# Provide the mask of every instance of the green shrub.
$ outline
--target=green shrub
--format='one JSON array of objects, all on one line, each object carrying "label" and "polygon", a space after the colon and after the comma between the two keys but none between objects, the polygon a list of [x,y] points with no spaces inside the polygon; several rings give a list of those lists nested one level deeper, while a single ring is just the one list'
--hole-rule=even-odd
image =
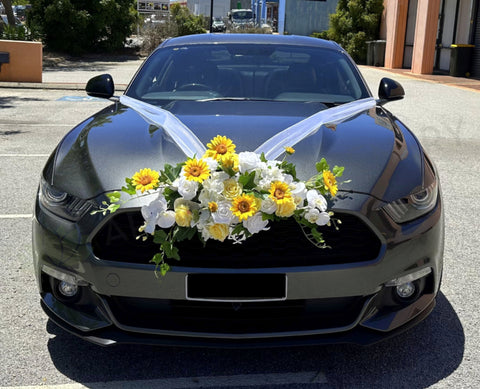
[{"label": "green shrub", "polygon": [[81,54],[85,52],[104,51],[112,51],[122,48],[126,40],[131,34],[139,15],[135,9],[136,1],[132,0],[31,0],[32,7],[28,15],[28,24],[30,28],[38,28],[42,35],[44,42],[49,49],[75,54]]},{"label": "green shrub", "polygon": [[340,44],[352,57],[357,63],[365,63],[367,51],[367,41],[378,39],[380,26],[381,16],[383,9],[383,0],[340,0],[335,14],[331,14],[329,28],[326,32],[320,33],[316,33],[321,38],[333,40]]}]

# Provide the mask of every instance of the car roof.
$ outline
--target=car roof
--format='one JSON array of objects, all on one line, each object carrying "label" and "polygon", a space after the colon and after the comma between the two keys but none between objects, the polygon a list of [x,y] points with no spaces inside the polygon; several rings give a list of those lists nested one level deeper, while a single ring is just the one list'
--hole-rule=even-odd
[{"label": "car roof", "polygon": [[278,44],[304,46],[319,47],[344,51],[336,42],[323,40],[316,38],[303,36],[289,35],[254,34],[205,34],[201,34],[184,36],[169,39],[162,43],[159,47],[170,47],[184,45],[209,44],[229,43],[246,44]]}]

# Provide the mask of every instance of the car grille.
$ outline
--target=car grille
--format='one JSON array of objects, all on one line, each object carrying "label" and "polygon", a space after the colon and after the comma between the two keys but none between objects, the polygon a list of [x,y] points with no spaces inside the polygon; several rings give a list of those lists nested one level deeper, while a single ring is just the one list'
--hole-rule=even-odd
[{"label": "car grille", "polygon": [[[307,239],[301,227],[293,220],[270,224],[270,230],[261,232],[252,236],[239,245],[229,241],[221,242],[210,240],[204,245],[198,238],[177,243],[181,261],[170,260],[172,265],[183,267],[222,268],[263,268],[308,266],[349,263],[370,261],[378,257],[381,246],[380,240],[364,222],[354,215],[336,213],[336,217],[342,221],[339,230],[325,226],[320,229],[329,248],[322,249],[317,247]],[[146,242],[135,238],[139,235],[138,227],[144,223],[140,212],[116,212],[101,228],[92,239],[92,245],[95,256],[101,260],[146,264],[159,249],[150,237]]]},{"label": "car grille", "polygon": [[241,334],[302,331],[340,328],[352,325],[358,318],[366,301],[366,297],[356,297],[321,299],[292,300],[272,302],[226,303],[152,299],[113,296],[104,298],[112,314],[120,325],[148,329],[155,331],[168,331]]}]

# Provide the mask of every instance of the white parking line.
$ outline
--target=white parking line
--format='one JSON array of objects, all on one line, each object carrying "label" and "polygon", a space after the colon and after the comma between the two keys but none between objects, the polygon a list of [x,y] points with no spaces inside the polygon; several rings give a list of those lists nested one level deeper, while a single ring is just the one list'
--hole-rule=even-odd
[{"label": "white parking line", "polygon": [[33,214],[0,214],[0,219],[9,219],[26,218],[32,218],[33,216]]},{"label": "white parking line", "polygon": [[[28,386],[8,387],[8,389],[82,389],[87,388],[92,389],[115,389],[119,388],[134,389],[147,389],[151,388],[174,389],[180,389],[222,387],[240,386],[253,387],[267,387],[271,385],[313,384],[326,384],[327,382],[324,372],[311,372],[285,373],[259,374],[248,374],[224,376],[188,377],[156,379],[155,380],[121,381],[103,382],[80,384],[80,383],[56,385],[43,384],[38,386]],[[7,389],[7,387],[0,387],[0,389]]]}]

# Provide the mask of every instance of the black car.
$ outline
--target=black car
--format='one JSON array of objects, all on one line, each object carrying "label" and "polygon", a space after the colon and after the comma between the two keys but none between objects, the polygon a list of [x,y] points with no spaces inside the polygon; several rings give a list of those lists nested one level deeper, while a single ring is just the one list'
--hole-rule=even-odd
[{"label": "black car", "polygon": [[[55,323],[72,333],[100,345],[131,343],[225,346],[259,346],[345,342],[369,344],[405,330],[424,319],[433,309],[442,278],[444,234],[444,220],[438,172],[413,133],[383,106],[404,96],[402,86],[390,79],[382,79],[378,90],[379,98],[375,100],[353,61],[338,44],[308,37],[237,34],[206,34],[169,39],[150,55],[120,98],[114,96],[114,84],[110,75],[98,75],[87,84],[88,95],[112,99],[112,104],[72,129],[53,151],[42,173],[33,220],[33,255],[42,308]],[[233,184],[235,194],[229,197],[226,181]]]}]

